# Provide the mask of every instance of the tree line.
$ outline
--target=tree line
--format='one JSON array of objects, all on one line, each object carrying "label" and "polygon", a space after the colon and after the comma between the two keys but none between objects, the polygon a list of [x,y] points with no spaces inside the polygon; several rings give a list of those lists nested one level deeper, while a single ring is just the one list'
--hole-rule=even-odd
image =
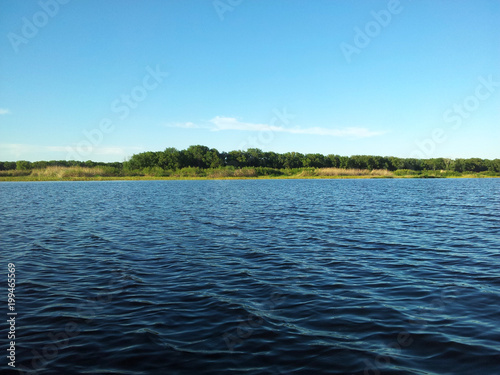
[{"label": "tree line", "polygon": [[276,169],[316,168],[366,169],[370,170],[379,169],[392,171],[401,170],[426,171],[431,170],[441,170],[459,172],[500,172],[500,159],[491,160],[478,158],[458,159],[436,158],[423,159],[390,157],[367,155],[342,156],[334,154],[325,155],[317,153],[304,154],[296,152],[279,153],[271,152],[266,152],[256,148],[250,148],[245,151],[240,150],[227,152],[220,152],[214,148],[200,145],[193,145],[182,151],[171,147],[155,152],[151,151],[134,154],[128,161],[108,163],[88,161],[70,161],[60,160],[31,162],[22,160],[15,162],[0,162],[0,170],[24,170],[44,168],[51,166],[62,166],[67,167],[76,166],[87,167],[106,166],[125,171],[132,171],[150,168],[160,168],[164,170],[178,170],[184,168],[193,167],[202,169],[226,167],[242,168],[251,167],[260,167]]}]

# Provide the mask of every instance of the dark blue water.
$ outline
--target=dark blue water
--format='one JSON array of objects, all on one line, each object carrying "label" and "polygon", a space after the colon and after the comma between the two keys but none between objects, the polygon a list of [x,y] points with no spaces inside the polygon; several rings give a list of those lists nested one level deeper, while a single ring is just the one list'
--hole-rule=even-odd
[{"label": "dark blue water", "polygon": [[[147,181],[0,183],[1,272],[6,289],[7,262],[16,263],[16,308],[17,313],[16,364],[26,374],[458,374],[500,374],[500,179],[400,180],[370,180]],[[1,342],[4,354],[7,348],[6,326],[3,322]],[[0,369],[9,374],[3,354]]]}]

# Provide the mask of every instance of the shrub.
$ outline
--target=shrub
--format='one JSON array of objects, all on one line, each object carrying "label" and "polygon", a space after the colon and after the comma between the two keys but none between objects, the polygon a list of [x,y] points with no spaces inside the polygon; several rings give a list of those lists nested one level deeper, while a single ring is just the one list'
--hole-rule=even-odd
[{"label": "shrub", "polygon": [[197,167],[186,167],[179,170],[178,171],[178,175],[182,177],[201,177],[206,176],[206,172],[202,169]]},{"label": "shrub", "polygon": [[399,169],[395,171],[394,170],[394,175],[399,176],[405,176],[409,175],[413,176],[415,175],[419,175],[419,172],[417,171],[406,169]]},{"label": "shrub", "polygon": [[210,169],[208,169],[206,173],[207,177],[216,178],[233,177],[235,172],[235,168],[232,166],[228,166],[226,167],[222,167]]}]

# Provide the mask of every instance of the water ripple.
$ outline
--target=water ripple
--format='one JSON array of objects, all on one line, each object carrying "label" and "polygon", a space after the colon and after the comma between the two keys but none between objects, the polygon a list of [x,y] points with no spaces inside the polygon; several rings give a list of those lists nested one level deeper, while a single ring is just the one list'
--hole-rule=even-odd
[{"label": "water ripple", "polygon": [[19,329],[17,361],[27,374],[329,374],[447,374],[498,373],[500,359],[500,251],[499,179],[449,180],[295,180],[20,183],[0,184],[1,226],[2,263],[15,262]]}]

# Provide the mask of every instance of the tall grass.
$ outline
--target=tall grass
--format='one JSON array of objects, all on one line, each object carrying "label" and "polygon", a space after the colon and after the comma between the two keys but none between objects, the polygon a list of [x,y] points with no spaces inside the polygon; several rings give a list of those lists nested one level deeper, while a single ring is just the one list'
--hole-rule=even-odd
[{"label": "tall grass", "polygon": [[448,171],[426,171],[398,170],[394,172],[386,170],[350,169],[332,168],[311,168],[276,169],[265,167],[246,167],[238,169],[232,166],[206,169],[195,167],[189,167],[176,170],[165,170],[159,167],[146,168],[139,170],[123,170],[108,166],[84,167],[75,166],[71,167],[51,166],[43,169],[23,170],[14,170],[0,171],[0,181],[42,181],[65,180],[133,179],[196,179],[247,178],[369,178],[383,178],[402,177],[406,178],[467,177],[500,177],[499,172],[463,173]]},{"label": "tall grass", "polygon": [[321,168],[316,170],[317,176],[369,176],[386,177],[390,177],[395,176],[393,172],[386,170],[378,170],[356,169],[352,169],[330,168]]},{"label": "tall grass", "polygon": [[207,177],[212,178],[223,178],[234,177],[235,172],[235,168],[230,166],[226,167],[215,168],[207,170]]},{"label": "tall grass", "polygon": [[13,177],[24,176],[28,176],[31,174],[31,170],[3,170],[5,171],[0,171],[0,177]]},{"label": "tall grass", "polygon": [[72,167],[50,166],[43,169],[33,169],[29,175],[31,177],[35,179],[45,180],[46,179],[64,179],[77,178],[100,177],[120,176],[120,171],[115,168],[106,166],[89,168],[76,166]]}]

